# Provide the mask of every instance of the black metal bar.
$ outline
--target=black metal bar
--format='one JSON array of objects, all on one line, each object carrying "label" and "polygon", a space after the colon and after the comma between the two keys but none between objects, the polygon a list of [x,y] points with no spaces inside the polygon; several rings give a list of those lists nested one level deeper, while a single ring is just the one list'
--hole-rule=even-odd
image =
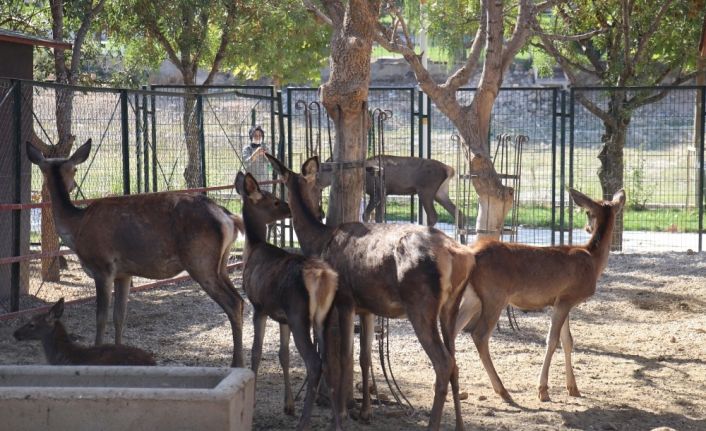
[{"label": "black metal bar", "polygon": [[136,161],[136,181],[137,193],[142,193],[142,180],[141,176],[142,168],[142,143],[140,127],[141,118],[140,113],[140,94],[134,94],[135,114],[135,140],[136,155],[135,153]]},{"label": "black metal bar", "polygon": [[[143,138],[144,182],[144,192],[150,192],[150,186],[149,169],[150,165],[149,158],[149,134],[148,107],[148,99],[146,95],[142,95],[142,126]],[[140,175],[138,170],[138,179]]]},{"label": "black metal bar", "polygon": [[[277,91],[276,95],[277,123],[279,134],[277,149],[277,157],[280,161],[284,161],[285,139],[284,117],[282,97],[281,91]],[[280,247],[285,247],[286,224],[285,220],[281,220],[279,223],[280,227]],[[279,196],[284,197],[284,184],[279,184]],[[276,192],[276,186],[272,188]],[[274,115],[273,120],[274,122]]]},{"label": "black metal bar", "polygon": [[[424,106],[423,102],[424,98],[424,94],[421,90],[418,93],[418,126],[419,130],[418,137],[418,150],[420,159],[423,155],[423,125],[426,120],[424,113]],[[418,201],[418,220],[419,224],[423,224],[423,218],[422,214],[421,201]]]},{"label": "black metal bar", "polygon": [[[15,134],[15,203],[21,204],[22,178],[22,93],[22,83],[13,79],[14,100]],[[13,262],[11,268],[10,312],[14,312],[19,310],[20,289],[20,262]],[[13,256],[20,256],[21,252],[21,210],[15,210],[13,213]]]},{"label": "black metal bar", "polygon": [[[293,150],[292,133],[292,124],[294,120],[292,109],[292,102],[293,92],[292,88],[287,88],[287,112],[288,116],[287,133],[287,166],[291,169],[293,163],[292,148]],[[289,229],[289,244],[292,248],[294,243],[293,240],[294,234],[293,229]]]},{"label": "black metal bar", "polygon": [[156,109],[156,95],[152,94],[151,96],[151,124],[152,146],[152,192],[158,192],[157,173],[157,136]]},{"label": "black metal bar", "polygon": [[207,187],[206,160],[205,143],[204,120],[203,100],[203,96],[200,92],[196,97],[196,116],[198,131],[199,154],[201,171],[201,187]]},{"label": "black metal bar", "polygon": [[555,245],[556,215],[556,171],[557,125],[557,115],[561,115],[561,113],[557,113],[557,103],[558,89],[554,88],[552,91],[552,154],[551,158],[552,160],[552,171],[551,202],[551,245]]},{"label": "black metal bar", "polygon": [[432,132],[431,134],[432,127],[431,104],[431,98],[426,96],[427,106],[427,158],[430,159],[432,158],[431,154],[432,146],[431,142]]},{"label": "black metal bar", "polygon": [[704,164],[705,136],[706,130],[706,86],[702,86],[700,89],[700,100],[702,116],[700,120],[700,143],[699,166],[699,195],[698,199],[699,203],[699,231],[698,248],[699,252],[703,251],[704,221],[704,171],[706,167]]},{"label": "black metal bar", "polygon": [[122,154],[123,184],[123,192],[126,196],[130,194],[130,169],[129,156],[130,158],[129,149],[129,127],[128,120],[129,116],[128,105],[128,94],[127,90],[120,90],[121,112],[121,132]]},{"label": "black metal bar", "polygon": [[[575,90],[573,87],[570,91],[569,120],[570,124],[569,125],[570,130],[569,141],[569,187],[574,188],[574,155],[575,133]],[[569,226],[568,237],[568,244],[573,245],[573,200],[569,198],[568,205],[568,222]]]},{"label": "black metal bar", "polygon": [[[414,157],[415,148],[414,135],[414,115],[415,117],[414,108],[414,93],[415,91],[413,87],[409,89],[410,93],[410,156]],[[414,223],[415,217],[415,204],[414,206],[415,199],[414,195],[410,195],[410,223]]]},{"label": "black metal bar", "polygon": [[561,90],[561,112],[560,135],[560,188],[559,192],[560,200],[560,239],[559,243],[564,246],[565,242],[565,198],[565,162],[566,140],[566,90]]}]

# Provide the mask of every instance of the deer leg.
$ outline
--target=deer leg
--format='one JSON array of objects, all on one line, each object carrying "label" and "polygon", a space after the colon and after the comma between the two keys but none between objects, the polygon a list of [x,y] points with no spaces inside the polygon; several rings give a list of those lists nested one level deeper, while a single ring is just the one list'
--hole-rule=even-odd
[{"label": "deer leg", "polygon": [[290,415],[294,415],[295,409],[289,374],[289,352],[290,330],[289,326],[286,324],[280,324],[280,336],[279,359],[282,369],[285,388],[284,409],[285,414]]},{"label": "deer leg", "polygon": [[[452,202],[449,196],[449,180],[447,179],[439,188],[436,192],[434,199],[437,202],[453,217],[458,227],[464,227],[464,217],[462,212],[457,209],[456,205]],[[458,210],[458,219],[456,219],[456,214]]]},{"label": "deer leg", "polygon": [[251,369],[255,375],[257,386],[257,377],[261,358],[263,342],[265,332],[267,317],[264,313],[254,308],[253,315],[254,336],[251,351]]},{"label": "deer leg", "polygon": [[441,418],[450,380],[455,363],[453,356],[447,350],[439,335],[436,312],[438,305],[431,300],[428,304],[417,304],[407,307],[409,319],[421,344],[431,361],[436,374],[434,399],[427,429],[436,430],[440,429]]},{"label": "deer leg", "polygon": [[464,427],[460,401],[458,374],[458,367],[455,360],[455,327],[458,311],[458,300],[448,304],[441,309],[440,318],[442,337],[447,350],[453,359],[450,380],[454,404],[456,424],[456,431],[462,431]]},{"label": "deer leg", "polygon": [[453,337],[454,339],[474,318],[480,314],[482,305],[480,299],[469,282],[464,290],[461,305],[460,305],[456,320]]},{"label": "deer leg", "polygon": [[242,329],[243,301],[233,285],[229,278],[218,273],[209,274],[197,268],[187,268],[187,272],[194,278],[209,296],[221,307],[228,317],[231,326],[234,346],[233,357],[231,364],[232,367],[243,367],[244,363],[242,351]]},{"label": "deer leg", "polygon": [[539,380],[538,398],[542,401],[549,401],[548,388],[548,373],[552,357],[556,349],[559,339],[561,329],[571,308],[569,304],[558,302],[554,306],[554,311],[552,315],[551,324],[547,339],[547,346],[544,360]]},{"label": "deer leg", "polygon": [[360,418],[364,423],[369,423],[371,417],[370,374],[372,362],[371,358],[372,354],[372,344],[374,336],[374,329],[375,323],[373,314],[368,313],[360,316],[361,325],[360,340],[360,350],[359,361],[361,369],[363,394],[362,395],[362,403],[360,411]]},{"label": "deer leg", "polygon": [[369,196],[369,200],[366,206],[364,211],[363,220],[364,222],[368,222],[370,220],[370,216],[372,212],[378,205],[381,201],[379,197],[377,199],[373,196]]},{"label": "deer leg", "polygon": [[341,419],[345,419],[348,415],[347,411],[350,388],[352,388],[353,382],[353,329],[354,309],[352,305],[337,305],[339,321],[340,341],[340,375],[333,390],[334,394],[334,399]]},{"label": "deer leg", "polygon": [[573,348],[573,338],[570,330],[569,317],[567,316],[561,330],[561,343],[565,357],[565,364],[566,384],[569,395],[575,397],[580,397],[581,395],[577,386],[573,370],[571,356]]},{"label": "deer leg", "polygon": [[110,288],[113,283],[112,278],[108,279],[105,276],[99,275],[95,277],[96,293],[96,300],[97,304],[96,311],[96,329],[95,344],[98,345],[103,344],[103,338],[108,316],[108,311],[110,300]]},{"label": "deer leg", "polygon": [[[293,332],[294,340],[296,346],[305,363],[307,371],[307,390],[301,417],[296,430],[308,429],[313,405],[322,371],[322,365],[320,357],[315,348],[310,336],[310,327],[302,321],[302,315],[298,320],[295,316],[288,316],[289,323]],[[305,311],[303,316],[307,316]],[[292,320],[289,317],[294,317]]]},{"label": "deer leg", "polygon": [[423,192],[425,193],[420,192],[419,195],[420,200],[427,215],[427,226],[434,226],[438,219],[438,215],[434,207],[433,200],[434,202],[434,195],[429,193]]},{"label": "deer leg", "polygon": [[113,317],[115,333],[115,344],[122,344],[122,335],[127,312],[127,306],[128,298],[131,282],[131,276],[115,279],[114,284],[114,304]]},{"label": "deer leg", "polygon": [[505,402],[514,403],[512,398],[504,386],[494,367],[489,351],[489,339],[503,309],[503,304],[499,303],[492,304],[487,300],[482,306],[481,314],[472,327],[471,332],[472,338],[476,346],[479,356],[493,387],[494,391],[502,397]]}]

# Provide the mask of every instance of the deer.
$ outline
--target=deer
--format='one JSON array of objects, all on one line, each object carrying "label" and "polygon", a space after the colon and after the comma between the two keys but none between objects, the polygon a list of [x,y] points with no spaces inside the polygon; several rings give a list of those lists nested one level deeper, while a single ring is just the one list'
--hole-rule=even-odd
[{"label": "deer", "polygon": [[102,345],[112,287],[114,291],[113,317],[115,333],[115,344],[121,344],[132,276],[156,279],[170,278],[185,270],[225,312],[231,325],[234,346],[231,366],[242,367],[242,323],[243,301],[228,276],[226,266],[230,248],[237,235],[237,217],[205,196],[171,192],[103,198],[93,202],[84,208],[76,207],[68,194],[76,185],[74,178],[78,166],[90,156],[91,142],[90,138],[68,158],[47,158],[28,141],[26,149],[29,160],[40,168],[50,193],[54,220],[58,233],[64,244],[76,253],[85,272],[94,280],[96,289],[96,326],[95,345]]},{"label": "deer", "polygon": [[266,321],[269,316],[280,324],[280,346],[279,357],[283,371],[285,387],[285,414],[294,415],[294,406],[288,372],[288,352],[290,328],[297,348],[305,363],[307,372],[307,389],[302,414],[296,429],[306,429],[309,425],[312,409],[321,375],[323,360],[317,351],[310,334],[312,326],[322,352],[325,352],[324,326],[333,303],[338,283],[338,275],[330,266],[320,259],[289,252],[266,242],[267,224],[291,216],[290,207],[270,193],[261,189],[252,174],[239,172],[236,178],[236,189],[243,199],[243,218],[246,242],[244,251],[243,286],[253,307],[254,336],[251,365],[256,376],[261,358]]},{"label": "deer", "polygon": [[514,243],[506,243],[493,240],[482,240],[471,246],[476,260],[457,318],[456,334],[469,323],[471,335],[494,390],[506,402],[513,403],[512,398],[502,383],[491,360],[488,345],[489,339],[503,308],[508,304],[527,310],[536,310],[551,306],[553,310],[544,360],[539,379],[538,396],[541,401],[549,401],[548,378],[550,363],[560,337],[565,359],[566,386],[570,396],[580,397],[571,361],[571,355],[574,344],[570,329],[569,314],[574,307],[591,297],[595,293],[597,281],[607,264],[616,217],[625,204],[626,196],[623,190],[616,192],[610,201],[595,201],[577,190],[569,189],[575,204],[586,210],[588,218],[586,229],[591,235],[587,244],[579,246],[555,246],[539,247]]},{"label": "deer", "polygon": [[355,313],[361,314],[365,323],[361,329],[361,361],[364,401],[359,415],[363,419],[370,418],[370,404],[364,398],[369,395],[368,377],[372,339],[372,315],[394,318],[407,317],[414,329],[418,339],[432,363],[436,374],[433,405],[428,425],[429,429],[439,429],[449,382],[452,389],[457,430],[463,429],[458,386],[458,370],[455,359],[455,344],[453,333],[461,297],[474,262],[474,258],[468,247],[457,243],[433,227],[416,225],[370,224],[355,222],[344,223],[336,227],[323,225],[316,216],[321,186],[318,182],[319,162],[316,156],[305,160],[299,175],[293,172],[276,159],[268,155],[268,159],[287,186],[294,227],[305,255],[321,256],[339,275],[339,283],[334,305],[338,315],[340,331],[340,373],[333,378],[332,398],[341,418],[347,417],[348,388],[352,387],[353,318]]},{"label": "deer", "polygon": [[[381,217],[383,205],[383,197],[387,195],[418,195],[427,216],[427,226],[434,226],[438,220],[438,215],[434,207],[434,201],[438,202],[462,228],[464,224],[464,215],[456,206],[449,197],[449,183],[455,175],[454,168],[434,159],[427,159],[416,157],[382,155],[368,158],[366,162],[365,191],[369,199],[364,211],[363,220],[368,221],[374,209],[378,221],[382,221]],[[331,185],[331,171],[325,171],[319,173],[319,184],[324,187]],[[384,191],[381,182],[380,169],[384,178]]]},{"label": "deer", "polygon": [[47,313],[34,315],[29,322],[16,330],[13,335],[17,341],[32,340],[41,340],[46,360],[52,365],[117,365],[152,366],[156,364],[152,354],[138,348],[124,345],[107,344],[89,347],[84,347],[73,342],[61,320],[64,309],[64,298],[60,298],[50,309]]}]

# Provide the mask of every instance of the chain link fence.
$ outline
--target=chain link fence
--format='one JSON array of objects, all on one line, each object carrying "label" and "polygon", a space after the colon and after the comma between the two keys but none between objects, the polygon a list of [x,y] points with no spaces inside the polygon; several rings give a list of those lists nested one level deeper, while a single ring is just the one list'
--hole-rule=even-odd
[{"label": "chain link fence", "polygon": [[[88,160],[79,167],[72,199],[79,200],[121,195],[198,188],[234,213],[240,213],[240,199],[231,187],[236,173],[243,168],[242,150],[249,142],[248,130],[255,124],[263,126],[267,150],[298,171],[304,160],[315,153],[323,160],[329,159],[336,132],[318,98],[317,88],[288,88],[277,93],[273,87],[199,87],[167,86],[129,90],[75,87],[71,89],[55,84],[0,79],[0,229],[0,313],[55,301],[59,295],[72,299],[94,295],[94,287],[66,246],[50,250],[42,246],[42,227],[50,215],[41,206],[42,174],[25,156],[24,140],[38,140],[50,146],[59,142],[57,112],[61,118],[66,104],[57,109],[57,99],[72,94],[71,132],[76,138],[73,148],[92,138],[94,147]],[[595,198],[603,194],[599,179],[600,155],[607,135],[604,121],[582,105],[582,99],[608,111],[614,92],[622,92],[628,98],[648,92],[667,91],[653,103],[632,110],[625,129],[623,183],[629,198],[624,214],[622,247],[624,251],[702,250],[704,201],[703,158],[704,87],[680,87],[665,89],[610,89],[502,88],[494,107],[489,139],[491,156],[497,156],[496,145],[504,135],[527,135],[530,139],[523,143],[519,171],[496,162],[499,171],[518,172],[519,192],[515,216],[516,240],[537,245],[580,243],[585,240],[583,215],[575,213],[566,190],[572,186]],[[370,88],[368,107],[371,113],[386,111],[385,122],[372,121],[368,136],[368,155],[374,154],[384,139],[384,154],[437,159],[453,167],[457,174],[450,186],[450,197],[466,216],[466,226],[474,226],[478,201],[470,181],[467,159],[451,122],[415,88]],[[387,222],[419,222],[423,219],[418,197],[388,196],[386,210]],[[451,215],[438,205],[439,227],[451,235],[458,235]],[[280,245],[295,240],[289,221],[279,224],[277,241]],[[462,103],[472,100],[474,89],[462,89],[457,96]],[[48,267],[61,266],[58,282],[47,276]]]}]

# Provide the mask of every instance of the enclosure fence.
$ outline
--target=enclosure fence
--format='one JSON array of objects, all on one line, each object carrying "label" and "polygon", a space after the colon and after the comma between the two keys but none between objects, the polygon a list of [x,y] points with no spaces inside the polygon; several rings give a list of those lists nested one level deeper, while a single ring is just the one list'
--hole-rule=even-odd
[{"label": "enclosure fence", "polygon": [[[94,146],[90,158],[79,168],[72,198],[78,201],[112,196],[180,190],[205,193],[234,213],[240,213],[240,200],[233,188],[234,175],[243,168],[242,151],[249,142],[248,130],[256,123],[265,129],[267,150],[296,171],[314,153],[324,160],[329,159],[336,133],[315,88],[290,88],[222,86],[212,87],[157,86],[133,90],[103,88],[67,87],[51,83],[0,79],[0,314],[53,301],[56,287],[75,286],[75,299],[93,295],[93,286],[81,270],[79,261],[64,245],[49,246],[44,226],[49,221],[48,203],[42,203],[42,174],[26,157],[24,141],[58,144],[63,96],[71,94],[70,133],[76,136],[75,148],[91,137]],[[518,159],[521,185],[514,215],[516,241],[538,245],[583,243],[587,237],[582,228],[586,216],[575,212],[567,190],[572,186],[595,198],[605,194],[599,180],[600,159],[610,132],[604,120],[593,114],[596,107],[608,112],[617,94],[626,98],[655,95],[654,102],[627,112],[622,152],[622,184],[629,196],[622,219],[623,233],[619,248],[631,252],[703,250],[704,231],[704,112],[706,87],[612,88],[574,88],[567,90],[552,88],[502,88],[494,106],[489,140],[491,156],[504,136],[527,135]],[[463,226],[475,226],[478,199],[470,183],[471,176],[463,145],[451,123],[420,90],[412,87],[372,87],[369,94],[368,109],[386,111],[386,119],[368,131],[369,155],[382,138],[385,154],[436,159],[454,168],[456,175],[450,185],[450,197],[464,213]],[[424,212],[417,197],[387,195],[386,222],[424,222]],[[451,235],[463,234],[451,215],[438,205],[438,227]],[[292,246],[297,240],[289,220],[279,224],[275,243]],[[460,89],[457,97],[462,103],[472,100],[474,89]],[[149,280],[135,280],[135,286],[149,285]],[[285,193],[281,184],[276,191]]]}]

